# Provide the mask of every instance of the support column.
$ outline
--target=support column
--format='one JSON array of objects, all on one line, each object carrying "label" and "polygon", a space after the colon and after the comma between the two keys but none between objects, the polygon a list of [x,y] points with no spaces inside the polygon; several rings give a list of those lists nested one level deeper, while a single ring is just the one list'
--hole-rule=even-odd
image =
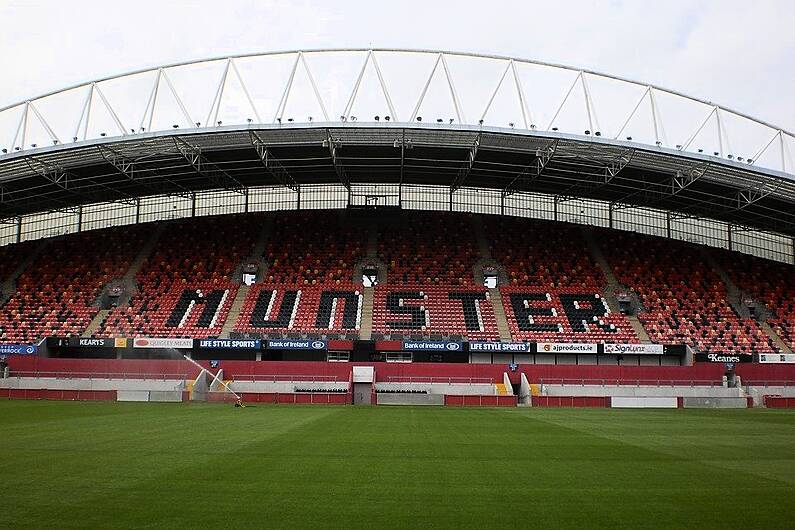
[{"label": "support column", "polygon": [[612,203],[609,203],[609,228],[614,228],[613,223],[613,215],[614,203],[610,202]]},{"label": "support column", "polygon": [[667,238],[671,239],[672,232],[671,227],[671,214],[669,210],[667,213],[666,211],[666,230]]}]

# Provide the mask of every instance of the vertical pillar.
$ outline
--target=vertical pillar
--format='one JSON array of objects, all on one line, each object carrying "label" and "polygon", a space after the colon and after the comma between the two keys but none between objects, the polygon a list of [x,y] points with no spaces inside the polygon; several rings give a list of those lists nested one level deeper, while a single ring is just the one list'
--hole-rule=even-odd
[{"label": "vertical pillar", "polygon": [[610,202],[612,203],[609,203],[609,228],[613,229],[613,213],[614,203]]},{"label": "vertical pillar", "polygon": [[669,240],[672,236],[671,223],[671,212],[667,210],[666,215],[666,233]]},{"label": "vertical pillar", "polygon": [[20,243],[21,241],[22,229],[22,218],[21,216],[17,218],[17,228],[16,239],[16,243]]},{"label": "vertical pillar", "polygon": [[733,242],[732,237],[733,233],[731,224],[728,224],[727,229],[727,236],[728,250],[732,251],[733,249]]}]

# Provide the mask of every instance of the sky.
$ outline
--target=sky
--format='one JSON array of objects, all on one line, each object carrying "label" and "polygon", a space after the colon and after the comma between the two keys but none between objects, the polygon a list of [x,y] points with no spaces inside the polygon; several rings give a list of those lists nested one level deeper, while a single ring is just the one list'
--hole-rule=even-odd
[{"label": "sky", "polygon": [[59,88],[116,73],[185,60],[260,51],[337,47],[389,47],[441,49],[500,54],[563,64],[605,72],[669,88],[724,105],[795,132],[795,108],[790,99],[795,90],[795,14],[791,0],[771,1],[662,1],[468,1],[294,1],[262,0],[88,1],[0,0],[0,107]]}]

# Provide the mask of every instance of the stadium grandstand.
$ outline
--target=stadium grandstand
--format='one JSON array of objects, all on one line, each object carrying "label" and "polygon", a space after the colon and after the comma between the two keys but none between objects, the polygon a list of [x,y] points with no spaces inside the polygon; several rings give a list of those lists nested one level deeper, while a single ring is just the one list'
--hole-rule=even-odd
[{"label": "stadium grandstand", "polygon": [[234,400],[271,402],[484,405],[732,407],[795,406],[795,182],[791,133],[731,109],[666,89],[601,73],[516,58],[430,50],[338,49],[265,53],[170,65],[101,79],[34,98],[0,110],[0,348],[8,357],[0,397],[159,401]]}]

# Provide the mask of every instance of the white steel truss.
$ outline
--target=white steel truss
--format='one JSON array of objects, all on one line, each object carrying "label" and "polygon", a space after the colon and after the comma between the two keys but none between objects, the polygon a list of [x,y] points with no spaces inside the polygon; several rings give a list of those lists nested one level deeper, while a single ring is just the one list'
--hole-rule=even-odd
[{"label": "white steel truss", "polygon": [[[298,108],[319,108],[324,127],[366,118],[351,115],[362,95],[364,74],[371,68],[377,81],[368,100],[381,101],[382,110],[372,115],[388,117],[394,126],[416,124],[426,106],[452,105],[452,115],[444,121],[437,112],[437,125],[448,127],[489,125],[532,131],[542,119],[548,131],[577,135],[587,134],[652,146],[702,153],[720,160],[753,165],[791,175],[795,166],[791,157],[795,136],[791,132],[738,111],[675,91],[604,73],[545,62],[503,56],[432,50],[344,48],[268,52],[224,57],[162,66],[103,78],[39,96],[0,109],[0,158],[64,143],[157,132],[173,126],[198,129],[238,124],[244,118],[250,126],[265,125],[262,116],[272,111],[272,125],[297,125],[313,120],[312,114],[287,116],[288,102]],[[543,100],[561,102],[553,107],[538,98],[538,77],[552,71],[570,73],[574,80],[559,87],[560,94]],[[213,92],[198,94],[208,83],[191,82],[194,69],[218,68],[218,81]],[[611,98],[607,91],[594,91],[595,84],[632,89],[637,96]],[[255,69],[252,63],[279,59],[291,65],[285,72],[270,68]],[[352,79],[343,75],[344,69],[335,66],[344,59],[361,60]],[[448,101],[430,98],[429,90],[435,79],[441,79]],[[82,94],[82,103],[57,104],[69,94]],[[225,116],[225,108],[245,109],[246,118]],[[282,87],[279,96],[265,97],[262,93],[264,87]],[[494,67],[489,75],[475,73],[475,66],[486,63]],[[674,100],[688,112],[672,112],[664,100]],[[165,113],[180,120],[164,126],[158,115]],[[147,89],[132,81],[151,75],[152,82]],[[240,85],[240,94],[230,94],[226,87],[231,81]],[[99,126],[98,104],[109,118]],[[299,86],[299,71],[304,74],[309,86]],[[472,84],[490,87],[473,95]],[[612,130],[602,130],[606,122],[621,124]],[[669,142],[665,128],[676,133]],[[393,57],[404,59],[399,68]],[[138,120],[138,129],[127,127]],[[508,107],[514,108],[515,116],[504,109]],[[683,122],[684,113],[693,120]],[[172,97],[162,98],[165,89]],[[562,121],[563,114],[575,116]]]}]

